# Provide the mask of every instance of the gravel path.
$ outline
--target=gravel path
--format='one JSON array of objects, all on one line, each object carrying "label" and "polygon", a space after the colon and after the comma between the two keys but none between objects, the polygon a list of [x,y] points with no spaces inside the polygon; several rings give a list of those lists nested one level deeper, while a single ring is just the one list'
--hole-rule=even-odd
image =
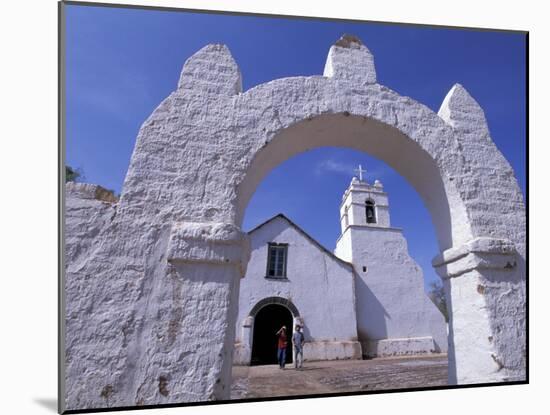
[{"label": "gravel path", "polygon": [[298,395],[334,393],[391,389],[402,389],[431,386],[444,386],[447,382],[447,356],[443,355],[424,357],[386,358],[382,359],[306,362],[302,370],[295,370],[291,365],[282,370],[277,365],[257,366],[234,366],[233,371],[233,379],[231,393],[231,399],[240,399]]}]

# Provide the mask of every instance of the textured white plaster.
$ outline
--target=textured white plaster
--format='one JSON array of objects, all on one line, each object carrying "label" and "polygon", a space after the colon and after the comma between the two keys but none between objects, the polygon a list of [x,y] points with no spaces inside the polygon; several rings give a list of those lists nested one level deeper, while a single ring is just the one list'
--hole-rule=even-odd
[{"label": "textured white plaster", "polygon": [[[246,264],[186,261],[170,263],[166,256],[174,223],[216,223],[240,226],[248,201],[264,176],[283,161],[303,151],[322,146],[343,146],[367,152],[389,164],[413,185],[430,211],[441,251],[461,246],[478,237],[510,240],[516,249],[517,268],[513,271],[477,269],[445,281],[450,314],[450,381],[461,382],[525,378],[525,211],[522,195],[509,164],[491,141],[483,112],[463,88],[454,87],[441,109],[440,114],[375,82],[363,50],[343,46],[329,56],[327,74],[274,80],[241,93],[239,69],[225,46],[209,45],[186,61],[178,88],[166,98],[141,126],[120,198],[115,208],[91,201],[87,218],[74,210],[67,191],[66,215],[76,220],[65,227],[67,241],[82,238],[88,242],[67,247],[65,275],[65,365],[63,409],[74,409],[228,399],[241,273]],[[488,343],[479,346],[477,326]],[[483,294],[477,293],[477,285],[487,286]],[[90,219],[95,216],[100,221],[92,226]],[[202,241],[190,239],[188,243],[200,245]],[[404,292],[396,301],[407,301]]]},{"label": "textured white plaster", "polygon": [[407,338],[401,339],[397,338],[377,340],[369,340],[365,342],[367,347],[366,354],[370,356],[386,357],[395,356],[427,354],[433,353],[439,350],[431,336],[427,336],[425,337]]},{"label": "textured white plaster", "polygon": [[[450,323],[451,331],[451,341],[454,345],[450,358],[449,380],[453,383],[473,383],[524,380],[526,358],[524,345],[525,333],[524,306],[525,286],[520,277],[523,266],[523,259],[516,251],[514,246],[509,240],[480,237],[460,246],[443,252],[433,260],[433,265],[440,276],[444,279],[447,296],[447,301],[452,301],[449,308],[453,310]],[[472,312],[482,313],[486,310],[491,310],[493,316],[507,316],[507,318],[494,318],[487,320],[472,320]],[[480,359],[479,365],[457,365],[454,361],[469,360],[469,353],[475,353]]]},{"label": "textured white plaster", "polygon": [[238,265],[240,272],[244,273],[246,267],[241,265],[248,263],[250,250],[248,244],[248,237],[240,231],[238,227],[230,224],[214,223],[175,223],[171,230],[169,242],[167,250],[167,260],[172,263],[183,262],[197,262],[216,263]]},{"label": "textured white plaster", "polygon": [[304,343],[303,355],[304,353],[304,361],[329,360],[358,359],[361,359],[362,355],[361,346],[358,341],[311,341],[311,342]]},{"label": "textured white plaster", "polygon": [[469,271],[482,269],[491,270],[515,271],[518,265],[517,253],[513,244],[508,240],[485,238],[477,238],[457,248],[450,249],[437,256],[432,263],[439,275],[443,278],[449,278],[458,276]]},{"label": "textured white plaster", "polygon": [[[185,62],[177,88],[185,90],[183,92],[223,94],[232,95],[242,92],[242,81],[240,71],[229,51],[227,46],[218,44],[211,44],[206,46],[196,53]],[[211,70],[205,71],[205,66],[208,66]]]},{"label": "textured white plaster", "polygon": [[117,200],[111,192],[96,185],[81,183],[68,182],[65,187],[66,202],[65,203],[65,254],[70,260],[69,265],[76,268],[80,262],[85,258],[95,241],[97,242],[97,237],[100,231],[108,225],[113,219],[116,213],[116,202]]},{"label": "textured white plaster", "polygon": [[361,40],[354,36],[350,35],[344,35],[330,48],[326,62],[323,75],[327,77],[338,77],[336,78],[351,80],[362,83],[376,83],[376,72],[374,64],[374,58],[366,46],[362,44]]}]

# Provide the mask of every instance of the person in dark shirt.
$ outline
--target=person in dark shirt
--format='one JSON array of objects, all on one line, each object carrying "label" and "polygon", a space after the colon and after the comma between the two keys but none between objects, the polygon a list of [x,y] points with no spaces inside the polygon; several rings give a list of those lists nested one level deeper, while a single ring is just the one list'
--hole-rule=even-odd
[{"label": "person in dark shirt", "polygon": [[277,360],[281,369],[284,369],[286,360],[286,353],[287,341],[286,326],[282,326],[276,334],[278,338]]}]

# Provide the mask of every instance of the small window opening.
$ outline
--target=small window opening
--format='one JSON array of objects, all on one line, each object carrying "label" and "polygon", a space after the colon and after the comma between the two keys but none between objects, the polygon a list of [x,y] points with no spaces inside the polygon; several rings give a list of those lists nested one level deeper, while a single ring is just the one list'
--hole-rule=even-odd
[{"label": "small window opening", "polygon": [[286,278],[287,250],[288,244],[269,243],[268,246],[267,271],[267,277],[272,278]]},{"label": "small window opening", "polygon": [[367,199],[366,204],[366,222],[369,223],[376,223],[375,209],[375,205],[373,201]]}]

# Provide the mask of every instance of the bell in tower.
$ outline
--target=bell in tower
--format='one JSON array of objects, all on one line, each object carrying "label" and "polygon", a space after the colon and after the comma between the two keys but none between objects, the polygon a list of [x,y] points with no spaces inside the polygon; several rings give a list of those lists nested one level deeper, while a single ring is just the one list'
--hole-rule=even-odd
[{"label": "bell in tower", "polygon": [[371,200],[367,200],[366,203],[366,222],[370,224],[375,223],[376,223],[375,212],[375,205],[373,201]]}]

